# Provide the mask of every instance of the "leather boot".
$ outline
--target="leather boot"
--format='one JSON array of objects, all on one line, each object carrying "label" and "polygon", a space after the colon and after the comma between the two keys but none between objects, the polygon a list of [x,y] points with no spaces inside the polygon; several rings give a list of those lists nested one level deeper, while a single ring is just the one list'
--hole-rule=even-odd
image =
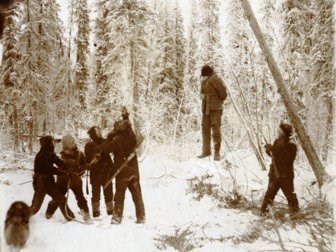
[{"label": "leather boot", "polygon": [[198,154],[197,158],[202,159],[210,156],[212,154],[210,153],[203,153],[199,155]]},{"label": "leather boot", "polygon": [[111,224],[120,224],[122,220],[123,211],[124,205],[120,203],[116,203],[114,209],[113,215],[111,220]]},{"label": "leather boot", "polygon": [[202,154],[197,156],[199,159],[205,158],[211,155],[211,151],[210,148],[211,144],[210,131],[206,130],[207,129],[202,128]]},{"label": "leather boot", "polygon": [[140,199],[142,200],[138,200],[135,204],[136,212],[137,221],[135,222],[140,224],[142,223],[145,223],[145,213],[144,204],[142,198]]},{"label": "leather boot", "polygon": [[92,202],[92,207],[93,217],[99,217],[100,215],[100,203],[99,201],[97,202]]},{"label": "leather boot", "polygon": [[108,215],[112,215],[113,213],[113,201],[108,201],[110,202],[105,202],[106,206],[106,210]]},{"label": "leather boot", "polygon": [[289,202],[289,212],[292,214],[297,213],[299,210],[299,205],[297,197],[295,193],[294,192],[292,196],[292,200],[293,201]]},{"label": "leather boot", "polygon": [[215,143],[214,146],[215,151],[214,155],[214,159],[215,161],[219,161],[220,159],[220,151],[221,143]]},{"label": "leather boot", "polygon": [[82,216],[84,221],[88,221],[90,218],[89,211],[84,209],[82,209],[81,208],[80,213]]},{"label": "leather boot", "polygon": [[53,200],[51,200],[48,204],[48,205],[45,215],[46,218],[49,219],[51,218],[57,209],[58,207],[57,203]]}]

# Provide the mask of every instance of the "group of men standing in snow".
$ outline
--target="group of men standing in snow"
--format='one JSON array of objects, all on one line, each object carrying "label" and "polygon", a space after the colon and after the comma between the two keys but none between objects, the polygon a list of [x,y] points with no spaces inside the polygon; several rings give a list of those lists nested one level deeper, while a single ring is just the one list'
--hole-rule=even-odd
[{"label": "group of men standing in snow", "polygon": [[[273,145],[269,144],[265,144],[266,153],[272,158],[272,162],[270,166],[268,187],[261,208],[261,215],[266,215],[268,211],[268,207],[273,201],[280,188],[285,196],[288,202],[290,213],[296,213],[299,209],[299,204],[294,189],[294,161],[296,157],[297,147],[292,141],[293,129],[291,125],[285,123],[281,123],[278,132],[278,138],[274,141]],[[202,158],[209,157],[211,154],[211,130],[212,132],[213,143],[214,149],[214,160],[220,160],[221,134],[221,119],[223,108],[223,103],[227,96],[226,89],[222,80],[209,65],[204,65],[201,70],[202,81],[201,82],[202,116],[202,139],[203,137],[202,153],[197,157]]]},{"label": "group of men standing in snow", "polygon": [[[83,193],[81,176],[89,169],[92,192],[91,204],[93,217],[100,217],[100,192],[103,190],[107,215],[112,215],[111,223],[116,224],[122,221],[125,193],[126,189],[130,189],[135,206],[137,223],[145,223],[145,213],[140,184],[138,164],[136,154],[130,161],[126,161],[137,146],[137,141],[128,117],[128,112],[124,109],[122,113],[122,120],[115,123],[113,131],[109,133],[106,139],[103,138],[98,127],[93,127],[88,130],[90,140],[85,146],[85,153],[79,151],[72,135],[65,135],[62,139],[61,159],[54,152],[53,140],[51,136],[45,136],[40,139],[41,148],[35,157],[33,186],[35,191],[31,207],[33,215],[40,209],[45,195],[49,194],[52,198],[48,205],[45,218],[51,218],[58,206],[67,220],[72,220],[75,216],[68,206],[66,195],[70,189],[74,192],[80,211],[85,221],[90,218],[88,205]],[[294,189],[294,161],[296,157],[297,147],[291,140],[293,129],[289,124],[281,123],[279,129],[279,136],[272,144],[265,144],[266,152],[272,159],[269,174],[269,185],[261,209],[261,214],[266,215],[268,207],[273,201],[280,188],[288,200],[290,212],[297,212],[299,208],[298,201]],[[201,70],[202,80],[201,84],[202,114],[202,153],[197,158],[203,158],[211,156],[211,130],[213,139],[214,153],[214,160],[220,160],[221,137],[221,119],[223,108],[223,103],[227,96],[227,92],[222,80],[209,65],[204,65]],[[126,166],[116,177],[116,192],[113,196],[113,186],[110,179],[123,164],[127,162]],[[109,154],[113,152],[113,162]],[[56,173],[58,181],[53,180]],[[61,168],[56,169],[54,164]]]},{"label": "group of men standing in snow", "polygon": [[[116,122],[113,129],[104,139],[98,127],[91,127],[87,132],[91,140],[86,144],[83,152],[78,149],[74,137],[69,134],[62,137],[62,150],[59,158],[55,153],[53,136],[44,136],[40,138],[40,149],[35,158],[33,181],[34,194],[31,207],[23,208],[27,205],[22,202],[15,202],[7,212],[5,233],[7,244],[16,243],[17,232],[12,231],[16,224],[12,222],[14,212],[29,208],[29,213],[25,210],[27,217],[27,224],[30,214],[36,214],[40,209],[47,193],[52,198],[48,205],[45,215],[47,219],[51,218],[58,207],[66,220],[72,220],[76,217],[69,207],[67,201],[69,190],[74,193],[82,218],[86,221],[90,219],[89,206],[83,192],[83,184],[82,177],[85,172],[90,172],[92,217],[100,217],[100,206],[101,190],[103,190],[106,211],[107,215],[112,215],[111,224],[120,224],[122,221],[126,188],[131,192],[136,214],[136,223],[145,223],[145,210],[141,191],[138,161],[135,152],[138,143],[130,122],[128,111],[124,108],[122,112],[122,119]],[[286,197],[288,202],[290,212],[295,213],[300,209],[294,189],[294,161],[296,157],[297,147],[292,141],[293,129],[289,124],[281,123],[279,127],[278,136],[274,143],[265,145],[266,153],[273,159],[270,166],[268,187],[261,208],[261,215],[266,215],[277,193],[281,189]],[[222,80],[209,65],[204,65],[201,70],[202,81],[201,86],[202,112],[202,153],[197,158],[205,158],[211,156],[211,132],[213,137],[214,155],[214,160],[220,160],[221,136],[221,119],[223,108],[223,103],[227,96],[226,89]],[[25,237],[23,244],[28,236],[28,225],[26,225],[22,237]],[[114,195],[113,191],[112,178],[116,178]],[[53,175],[57,175],[56,182]],[[109,155],[113,153],[113,159]]]},{"label": "group of men standing in snow", "polygon": [[[32,214],[36,214],[39,210],[47,193],[52,199],[49,203],[45,214],[47,219],[51,218],[58,207],[59,207],[66,220],[72,220],[76,217],[67,204],[67,198],[69,190],[73,191],[81,214],[85,221],[90,220],[89,208],[83,192],[83,188],[82,175],[89,170],[92,193],[91,204],[93,217],[100,217],[100,192],[103,191],[106,209],[106,213],[112,216],[111,224],[120,224],[122,220],[125,194],[127,188],[130,190],[136,210],[136,223],[145,223],[145,211],[142,197],[137,157],[134,153],[137,145],[137,140],[128,117],[128,112],[124,109],[122,113],[122,119],[118,121],[114,124],[114,128],[108,135],[106,139],[103,138],[98,127],[91,127],[88,131],[90,140],[85,146],[84,153],[79,150],[73,137],[69,133],[61,139],[62,149],[60,158],[55,154],[53,139],[51,136],[44,136],[40,138],[40,143],[41,147],[35,158],[34,165],[34,173],[33,180],[34,194],[31,207]],[[113,189],[112,178],[116,176],[116,191],[113,195]],[[122,166],[124,167],[121,171],[117,169]],[[56,182],[53,175],[57,175]],[[113,153],[113,162],[110,154]],[[133,154],[130,160],[127,159]]]}]

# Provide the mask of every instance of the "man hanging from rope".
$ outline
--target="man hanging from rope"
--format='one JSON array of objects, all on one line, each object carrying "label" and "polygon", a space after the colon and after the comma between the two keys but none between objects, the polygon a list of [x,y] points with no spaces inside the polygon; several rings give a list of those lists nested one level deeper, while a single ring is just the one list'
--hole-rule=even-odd
[{"label": "man hanging from rope", "polygon": [[287,199],[289,207],[290,213],[294,213],[299,210],[299,206],[298,202],[297,197],[294,191],[294,161],[296,157],[297,149],[296,145],[291,141],[291,137],[293,133],[292,125],[281,123],[278,131],[279,135],[277,139],[274,141],[273,145],[269,144],[265,144],[266,153],[272,157],[272,162],[270,166],[269,177],[269,181],[268,188],[265,195],[261,209],[261,216],[265,215],[268,211],[268,205],[272,203],[279,189],[281,189]]},{"label": "man hanging from rope", "polygon": [[212,130],[212,135],[214,147],[214,160],[220,160],[221,136],[221,120],[223,108],[223,103],[227,96],[227,92],[222,80],[215,72],[211,66],[204,65],[201,70],[202,79],[200,92],[202,101],[202,136],[203,140],[202,145],[202,154],[197,157],[202,159],[211,155],[211,132]]}]

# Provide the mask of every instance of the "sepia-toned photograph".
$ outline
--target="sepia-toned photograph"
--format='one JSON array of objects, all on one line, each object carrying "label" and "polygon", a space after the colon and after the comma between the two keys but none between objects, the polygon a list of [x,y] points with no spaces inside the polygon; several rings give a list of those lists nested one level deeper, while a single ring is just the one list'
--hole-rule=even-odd
[{"label": "sepia-toned photograph", "polygon": [[0,252],[276,252],[336,252],[336,5],[335,0],[0,0]]}]

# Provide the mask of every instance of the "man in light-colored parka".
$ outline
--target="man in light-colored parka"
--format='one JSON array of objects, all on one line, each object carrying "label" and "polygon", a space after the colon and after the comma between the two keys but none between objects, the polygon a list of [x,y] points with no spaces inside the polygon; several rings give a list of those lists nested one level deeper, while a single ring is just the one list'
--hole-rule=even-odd
[{"label": "man in light-colored parka", "polygon": [[221,119],[223,108],[223,103],[227,96],[226,89],[223,82],[219,76],[215,72],[211,66],[204,65],[201,70],[201,74],[202,78],[201,87],[202,111],[202,129],[203,145],[202,154],[197,157],[204,158],[211,155],[211,129],[212,131],[212,135],[214,147],[214,160],[220,160],[221,134],[220,130],[221,128]]}]

